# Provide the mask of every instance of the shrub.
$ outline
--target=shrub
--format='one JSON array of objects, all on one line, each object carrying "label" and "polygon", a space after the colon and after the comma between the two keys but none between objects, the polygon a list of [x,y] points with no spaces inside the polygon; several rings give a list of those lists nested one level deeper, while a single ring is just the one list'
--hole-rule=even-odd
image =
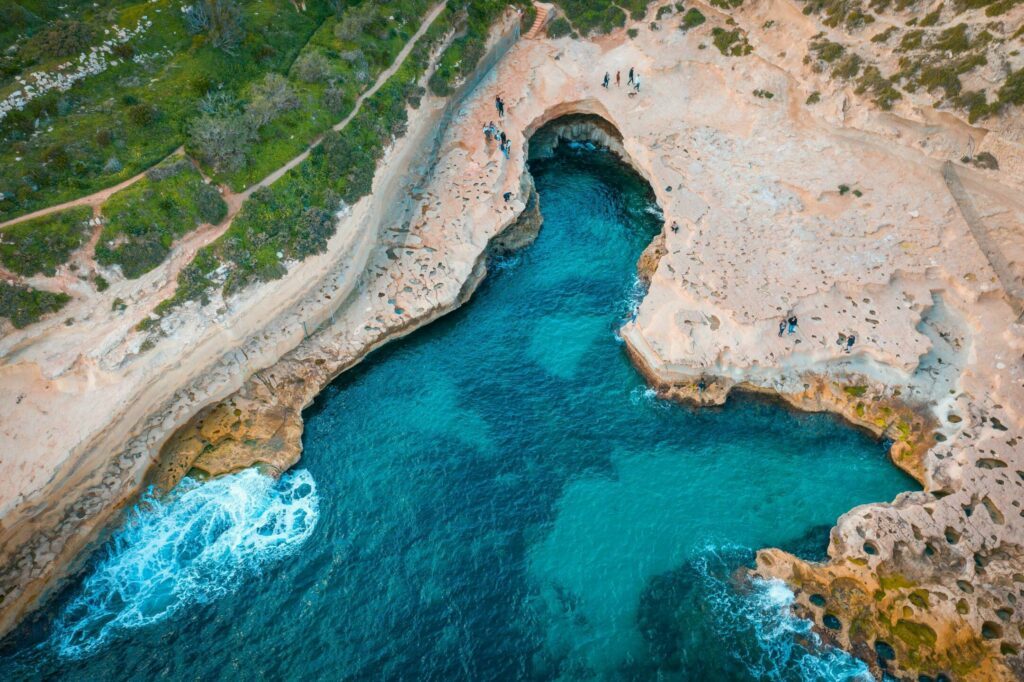
[{"label": "shrub", "polygon": [[76,55],[88,49],[92,38],[92,30],[81,21],[58,19],[37,35],[33,41],[34,47],[43,55],[47,57],[66,57]]},{"label": "shrub", "polygon": [[352,100],[340,82],[336,80],[332,80],[325,90],[323,96],[323,102],[325,107],[335,116],[339,116],[351,106]]},{"label": "shrub", "polygon": [[93,279],[94,284],[98,292],[102,292],[109,288],[109,284],[107,280],[101,275],[97,274]]},{"label": "shrub", "polygon": [[808,97],[806,101],[806,105],[813,105],[818,103],[821,101],[821,97],[820,92],[814,90]]},{"label": "shrub", "polygon": [[251,124],[258,128],[262,127],[284,112],[298,108],[299,102],[297,95],[288,81],[278,73],[267,73],[263,79],[252,86],[251,97],[250,101],[246,108],[246,114]]},{"label": "shrub", "polygon": [[165,260],[175,239],[204,222],[220,222],[226,213],[226,206],[215,188],[205,184],[199,174],[187,160],[181,159],[162,164],[148,173],[145,179],[115,194],[102,208],[107,221],[95,249],[97,261],[104,265],[119,265],[127,278],[136,278],[158,266]]},{"label": "shrub", "polygon": [[202,222],[212,224],[218,224],[224,219],[227,214],[227,205],[218,191],[213,186],[206,184],[202,184],[197,192],[196,201],[197,214]]},{"label": "shrub", "polygon": [[65,293],[54,293],[11,284],[0,279],[0,317],[7,317],[17,329],[23,328],[28,325],[39,320],[43,315],[60,310],[71,298]]},{"label": "shrub", "polygon": [[705,16],[697,8],[690,8],[684,15],[682,19],[681,26],[682,30],[689,30],[701,25],[706,22]]},{"label": "shrub", "polygon": [[330,64],[324,55],[316,50],[312,50],[303,53],[293,64],[292,71],[293,75],[300,80],[309,83],[318,83],[324,81],[330,73]]},{"label": "shrub", "polygon": [[727,31],[719,27],[712,28],[713,43],[723,55],[736,57],[749,55],[752,51],[752,47],[746,39],[745,35],[738,29]]},{"label": "shrub", "polygon": [[239,112],[229,112],[224,114],[202,113],[193,123],[189,129],[188,146],[202,161],[218,171],[233,171],[242,168],[246,164],[248,149],[255,139],[255,133],[243,114]]},{"label": "shrub", "polygon": [[559,16],[549,22],[546,28],[548,36],[553,39],[564,37],[572,33],[572,27],[568,20],[564,17]]},{"label": "shrub", "polygon": [[56,275],[56,267],[66,262],[73,251],[81,246],[88,234],[91,211],[88,207],[78,207],[19,223],[4,229],[0,234],[0,261],[11,271],[21,275],[28,276],[41,273],[50,276]]},{"label": "shrub", "polygon": [[130,122],[138,127],[144,127],[150,125],[159,118],[159,110],[153,105],[146,103],[140,103],[129,107],[127,111],[127,116]]}]

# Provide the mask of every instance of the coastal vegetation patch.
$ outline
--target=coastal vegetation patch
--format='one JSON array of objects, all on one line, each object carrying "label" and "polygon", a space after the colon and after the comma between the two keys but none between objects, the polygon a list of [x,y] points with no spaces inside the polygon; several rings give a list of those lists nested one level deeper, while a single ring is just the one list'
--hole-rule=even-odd
[{"label": "coastal vegetation patch", "polygon": [[308,0],[300,6],[286,0],[201,0],[186,5],[177,0],[73,2],[63,5],[60,18],[36,11],[35,1],[24,0],[4,13],[18,16],[19,29],[0,59],[0,220],[114,185],[153,165],[185,142],[216,181],[242,190],[297,154],[314,138],[352,111],[357,98],[391,62],[416,28],[431,2],[424,0],[350,3],[331,0]]},{"label": "coastal vegetation patch", "polygon": [[205,223],[215,224],[223,220],[227,212],[227,206],[215,187],[206,183],[188,159],[178,158],[163,163],[150,170],[145,178],[112,196],[103,207],[103,214],[106,222],[95,250],[96,261],[103,265],[120,267],[124,275],[130,279],[137,278],[161,264],[166,258],[174,241],[199,225]]},{"label": "coastal vegetation patch", "polygon": [[70,298],[67,294],[61,292],[57,293],[39,290],[26,286],[16,285],[0,280],[0,318],[8,318],[15,328],[23,328],[38,320],[47,314],[58,311],[66,305]]},{"label": "coastal vegetation patch", "polygon": [[[1023,69],[1004,59],[1001,54],[1008,40],[1013,40],[1024,28],[1019,28],[1014,36],[1005,35],[1014,27],[985,20],[984,17],[1000,15],[1022,1],[993,2],[985,0],[964,0],[935,7],[923,17],[917,14],[912,1],[871,0],[867,7],[859,0],[804,0],[804,14],[822,14],[822,24],[852,33],[876,20],[871,12],[896,14],[892,24],[876,34],[858,50],[835,39],[819,34],[812,42],[805,62],[820,73],[827,71],[838,80],[857,80],[856,93],[870,95],[877,106],[889,111],[905,93],[926,92],[934,98],[934,107],[962,110],[972,123],[1024,102],[1024,94],[1018,86],[1024,81]],[[876,52],[876,45],[892,45],[899,55],[898,68],[894,73],[885,76],[880,65],[886,54]],[[989,64],[993,59],[1004,64],[995,86],[985,87],[992,79],[975,77],[976,70]],[[983,86],[972,89],[964,87],[964,76]]]},{"label": "coastal vegetation patch", "polygon": [[211,291],[217,287],[227,296],[251,283],[276,279],[286,274],[285,263],[323,252],[335,229],[336,214],[369,193],[378,161],[391,141],[405,134],[408,107],[417,105],[422,94],[418,83],[426,71],[432,52],[444,37],[450,26],[439,17],[422,37],[408,57],[389,80],[370,98],[365,100],[359,112],[341,132],[329,131],[309,157],[272,185],[254,192],[223,235],[197,253],[195,258],[179,273],[176,294],[157,306],[155,314],[140,322],[139,329],[152,328],[161,317],[187,301],[208,302]]},{"label": "coastal vegetation patch", "polygon": [[88,235],[91,209],[87,207],[77,207],[6,227],[0,234],[0,261],[9,271],[25,276],[40,274],[54,276],[58,266],[67,262],[72,252],[83,244]]}]

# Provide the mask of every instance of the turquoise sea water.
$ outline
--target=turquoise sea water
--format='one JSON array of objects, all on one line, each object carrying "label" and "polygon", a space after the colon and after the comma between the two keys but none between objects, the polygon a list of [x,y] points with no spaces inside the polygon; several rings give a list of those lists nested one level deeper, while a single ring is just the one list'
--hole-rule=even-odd
[{"label": "turquoise sea water", "polygon": [[491,273],[467,307],[382,350],[328,388],[306,415],[305,453],[297,469],[275,482],[250,471],[203,484],[186,481],[166,499],[145,501],[96,555],[80,579],[0,645],[0,679],[60,678],[77,680],[202,679],[660,680],[849,679],[866,674],[863,663],[817,643],[807,624],[787,614],[792,595],[781,583],[744,581],[737,572],[760,546],[781,546],[808,557],[822,558],[835,518],[860,503],[888,500],[915,484],[886,461],[885,446],[825,415],[799,414],[753,399],[733,399],[725,408],[696,410],[657,400],[630,364],[615,333],[638,299],[634,263],[659,226],[650,190],[606,153],[578,150],[532,164],[546,223],[536,244],[492,265]]}]

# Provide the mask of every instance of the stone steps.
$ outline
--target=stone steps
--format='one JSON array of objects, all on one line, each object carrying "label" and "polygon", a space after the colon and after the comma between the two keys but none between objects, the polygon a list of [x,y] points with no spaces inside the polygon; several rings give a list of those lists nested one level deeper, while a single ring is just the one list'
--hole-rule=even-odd
[{"label": "stone steps", "polygon": [[535,19],[530,29],[524,36],[525,39],[535,39],[539,37],[546,24],[553,6],[546,3],[535,2],[534,7],[538,10]]}]

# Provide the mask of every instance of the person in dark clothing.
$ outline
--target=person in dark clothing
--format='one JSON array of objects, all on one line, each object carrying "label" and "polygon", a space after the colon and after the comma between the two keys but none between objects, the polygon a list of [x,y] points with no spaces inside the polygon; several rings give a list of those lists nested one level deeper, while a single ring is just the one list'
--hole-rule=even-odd
[{"label": "person in dark clothing", "polygon": [[778,333],[778,337],[782,337],[786,329],[786,321],[784,318],[783,320],[779,322]]},{"label": "person in dark clothing", "polygon": [[798,318],[794,315],[790,315],[787,321],[788,323],[788,333],[791,334],[795,333],[798,323]]},{"label": "person in dark clothing", "polygon": [[499,117],[503,117],[504,111],[504,102],[499,95],[495,97],[495,104],[497,112]]},{"label": "person in dark clothing", "polygon": [[602,84],[603,87],[607,89],[609,87],[610,81],[610,73],[606,72],[603,79]]},{"label": "person in dark clothing", "polygon": [[616,86],[619,87],[621,83],[621,71],[617,70],[616,75]]},{"label": "person in dark clothing", "polygon": [[850,353],[852,348],[855,343],[856,339],[855,335],[851,334],[847,339],[845,350],[846,353]]},{"label": "person in dark clothing", "polygon": [[509,202],[512,196],[512,192],[508,191],[503,194],[504,201],[507,202],[505,203]]},{"label": "person in dark clothing", "polygon": [[627,85],[632,85],[634,81],[634,70],[632,66],[629,70],[628,75]]},{"label": "person in dark clothing", "polygon": [[504,146],[507,140],[506,132],[502,131],[500,133],[500,142],[502,146]]}]

